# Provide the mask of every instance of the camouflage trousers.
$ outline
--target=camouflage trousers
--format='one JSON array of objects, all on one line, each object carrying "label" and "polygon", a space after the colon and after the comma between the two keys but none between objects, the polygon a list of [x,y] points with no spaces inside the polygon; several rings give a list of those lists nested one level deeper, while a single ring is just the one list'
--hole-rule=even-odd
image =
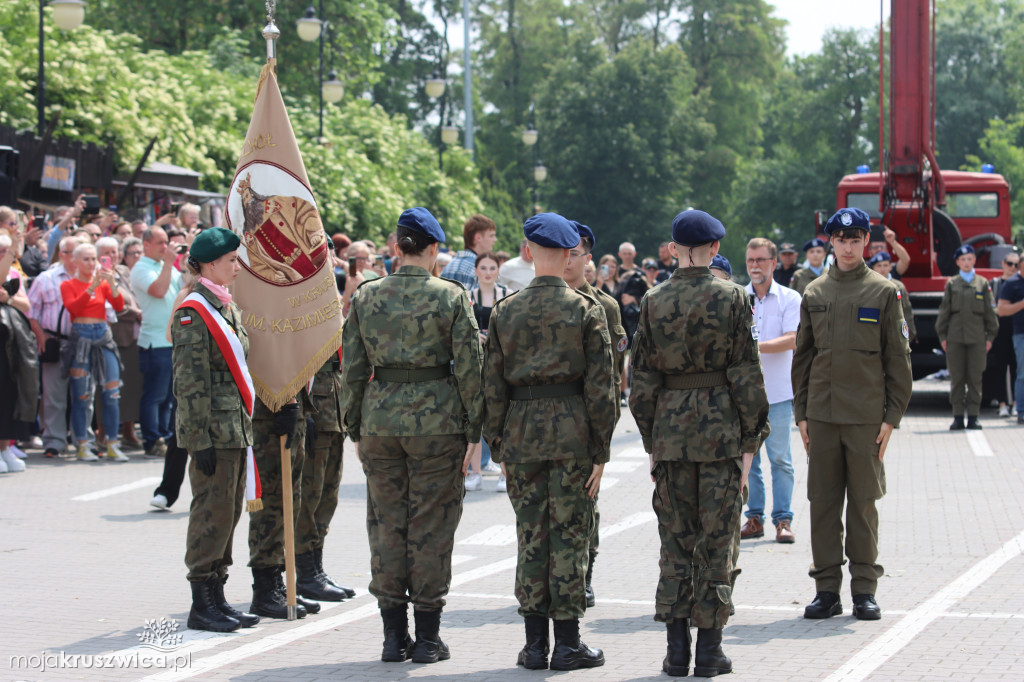
[{"label": "camouflage trousers", "polygon": [[401,608],[412,602],[417,610],[434,611],[442,609],[451,583],[451,560],[456,529],[461,518],[465,491],[461,468],[467,445],[465,437],[460,434],[410,437],[363,436],[359,442],[359,457],[367,479],[367,527],[371,556],[371,582],[368,590],[377,598],[380,609]]},{"label": "camouflage trousers", "polygon": [[586,610],[585,575],[588,562],[588,542],[594,521],[594,504],[585,491],[585,484],[593,469],[592,458],[523,463],[507,463],[507,492],[516,515],[518,547],[515,593],[520,605],[518,612],[523,616],[541,616],[558,620],[579,619]]},{"label": "camouflage trousers", "polygon": [[189,571],[187,579],[192,582],[202,582],[215,577],[225,577],[232,562],[232,544],[235,529],[245,508],[245,463],[246,449],[217,449],[216,453],[217,469],[211,477],[197,469],[194,459],[190,457],[188,469],[192,496],[187,530],[185,563]]},{"label": "camouflage trousers", "polygon": [[660,461],[654,467],[655,485],[652,504],[657,516],[661,540],[660,577],[656,595],[656,620],[666,622],[689,617],[697,628],[722,629],[728,621],[731,593],[733,539],[737,528],[742,507],[740,488],[741,471],[736,459],[712,462]]},{"label": "camouflage trousers", "polygon": [[303,554],[323,548],[325,539],[338,504],[340,485],[342,477],[344,432],[319,432],[313,453],[307,453],[302,472],[302,494],[296,522],[296,554]]},{"label": "camouflage trousers", "polygon": [[600,513],[598,505],[599,493],[591,500],[592,512],[592,526],[588,542],[589,554],[592,557],[596,557],[599,549],[599,535]]},{"label": "camouflage trousers", "polygon": [[[250,514],[249,531],[249,566],[253,568],[283,567],[285,563],[284,517],[280,438],[271,432],[272,420],[253,419],[254,455],[261,482],[263,509]],[[293,518],[289,521],[295,525],[301,504],[303,471],[305,459],[304,447],[305,421],[299,418],[291,450],[292,486],[292,502]]]}]

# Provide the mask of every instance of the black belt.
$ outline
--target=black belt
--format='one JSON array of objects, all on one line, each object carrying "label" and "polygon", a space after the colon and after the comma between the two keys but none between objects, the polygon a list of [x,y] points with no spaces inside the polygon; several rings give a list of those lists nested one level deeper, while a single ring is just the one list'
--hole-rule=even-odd
[{"label": "black belt", "polygon": [[453,374],[450,364],[432,367],[411,369],[387,367],[374,367],[374,380],[401,383],[414,383],[442,379]]},{"label": "black belt", "polygon": [[583,394],[583,380],[575,380],[577,381],[557,384],[548,384],[529,386],[512,386],[510,400],[532,400],[546,398],[569,397]]},{"label": "black belt", "polygon": [[725,385],[727,384],[727,375],[725,371],[716,371],[712,372],[687,374],[671,374],[664,377],[663,386],[668,389],[685,390],[691,389],[710,388]]}]

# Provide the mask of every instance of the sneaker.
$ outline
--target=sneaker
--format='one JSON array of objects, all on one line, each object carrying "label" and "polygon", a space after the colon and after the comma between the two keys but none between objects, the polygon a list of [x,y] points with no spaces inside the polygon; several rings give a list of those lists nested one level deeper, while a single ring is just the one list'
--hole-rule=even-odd
[{"label": "sneaker", "polygon": [[108,461],[117,462],[128,462],[129,458],[123,454],[115,442],[108,442],[107,447],[106,456]]},{"label": "sneaker", "polygon": [[501,466],[492,460],[485,466],[481,467],[481,474],[487,475],[488,474],[501,474]]},{"label": "sneaker", "polygon": [[150,506],[163,510],[167,510],[169,506],[167,498],[162,494],[157,494],[151,499]]},{"label": "sneaker", "polygon": [[166,444],[163,438],[158,438],[150,448],[146,451],[145,456],[151,458],[164,457],[167,449]]},{"label": "sneaker", "polygon": [[482,478],[481,474],[471,473],[465,477],[465,491],[478,491],[482,489]]},{"label": "sneaker", "polygon": [[495,491],[500,493],[501,492],[507,492],[507,484],[505,475],[500,475],[498,480],[496,484]]},{"label": "sneaker", "polygon": [[27,440],[23,442],[26,448],[33,449],[42,449],[44,444],[40,436],[36,435]]},{"label": "sneaker", "polygon": [[24,459],[27,458],[27,454],[15,445],[12,443],[9,447],[10,451],[14,454],[14,456],[20,459]]},{"label": "sneaker", "polygon": [[1,457],[0,459],[0,474],[8,473],[8,468],[6,463]]},{"label": "sneaker", "polygon": [[998,416],[1001,417],[1007,417],[1011,416],[1011,414],[1009,406],[1004,404],[999,407]]},{"label": "sneaker", "polygon": [[44,456],[48,458],[55,458],[60,455],[60,451],[54,448],[47,448],[44,452]]},{"label": "sneaker", "polygon": [[98,461],[99,458],[91,450],[87,442],[83,442],[78,446],[77,455],[78,461],[87,462],[91,462]]},{"label": "sneaker", "polygon": [[8,472],[13,473],[25,471],[26,466],[12,451],[11,446],[0,451],[0,458],[6,465]]}]

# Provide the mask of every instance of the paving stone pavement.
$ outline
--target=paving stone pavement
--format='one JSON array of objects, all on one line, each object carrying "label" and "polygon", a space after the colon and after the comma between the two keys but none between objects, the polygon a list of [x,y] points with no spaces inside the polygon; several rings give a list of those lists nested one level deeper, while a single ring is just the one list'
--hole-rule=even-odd
[{"label": "paving stone pavement", "polygon": [[[442,636],[452,649],[452,660],[434,665],[380,664],[381,625],[375,603],[367,594],[369,558],[365,527],[365,481],[354,451],[347,445],[339,511],[325,549],[325,566],[335,579],[358,589],[358,597],[296,622],[265,621],[256,628],[227,635],[193,632],[184,627],[190,600],[182,558],[189,500],[188,483],[170,513],[147,506],[163,464],[134,454],[129,463],[79,463],[30,453],[27,472],[0,476],[0,680],[399,680],[408,678],[484,680],[537,679],[566,675],[584,680],[666,679],[659,669],[665,648],[664,627],[652,620],[659,542],[650,504],[652,488],[636,429],[626,411],[615,434],[612,468],[601,496],[602,542],[594,580],[598,603],[582,621],[583,640],[604,649],[608,664],[598,669],[568,673],[518,670],[514,664],[524,633],[512,593],[515,556],[512,509],[505,495],[494,493],[495,477],[486,477],[483,491],[468,493],[457,540],[453,584],[442,622]],[[859,622],[851,617],[849,592],[843,593],[845,615],[825,621],[804,621],[801,609],[813,596],[805,491],[806,461],[795,427],[791,431],[797,480],[794,503],[796,544],[777,545],[772,537],[742,543],[736,613],[725,630],[724,647],[734,661],[734,680],[1024,680],[1024,494],[1024,429],[984,411],[982,436],[948,432],[949,412],[942,382],[917,383],[911,409],[886,454],[888,494],[880,503],[882,577],[878,598],[885,614],[880,622]],[[248,606],[252,581],[245,565],[247,524],[243,518],[235,538],[236,563],[225,591],[235,606]],[[175,620],[183,640],[172,652],[139,647],[146,622]]]}]

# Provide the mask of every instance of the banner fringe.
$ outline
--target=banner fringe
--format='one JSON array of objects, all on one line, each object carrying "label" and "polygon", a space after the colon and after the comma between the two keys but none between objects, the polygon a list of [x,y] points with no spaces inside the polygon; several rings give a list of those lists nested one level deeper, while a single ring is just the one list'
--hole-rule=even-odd
[{"label": "banner fringe", "polygon": [[321,348],[289,384],[284,387],[279,393],[275,394],[262,382],[254,374],[253,379],[256,394],[272,412],[276,412],[285,404],[291,401],[325,363],[336,354],[341,344],[343,332],[342,326],[325,346]]},{"label": "banner fringe", "polygon": [[254,500],[250,500],[246,502],[246,512],[251,513],[261,511],[263,510],[263,506],[262,499],[258,498]]}]

